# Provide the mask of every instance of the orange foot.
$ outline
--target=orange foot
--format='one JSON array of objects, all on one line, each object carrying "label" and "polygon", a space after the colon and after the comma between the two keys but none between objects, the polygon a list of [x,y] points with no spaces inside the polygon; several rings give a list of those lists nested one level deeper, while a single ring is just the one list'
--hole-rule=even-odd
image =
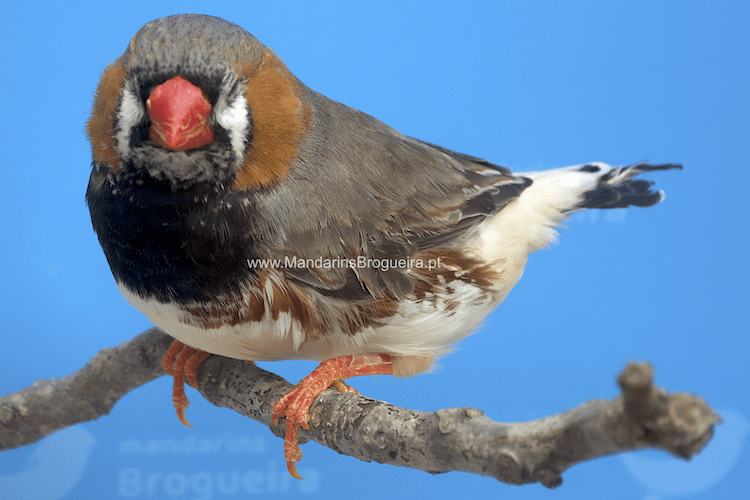
[{"label": "orange foot", "polygon": [[162,366],[166,373],[174,378],[173,393],[173,402],[178,418],[183,425],[190,427],[194,427],[186,421],[185,410],[189,405],[189,401],[185,394],[184,387],[184,381],[187,379],[188,384],[195,388],[197,387],[196,383],[197,369],[200,364],[209,356],[208,352],[195,349],[175,340],[165,354],[162,360]]},{"label": "orange foot", "polygon": [[297,386],[275,403],[272,415],[272,423],[277,426],[279,418],[286,416],[285,457],[289,474],[298,479],[303,479],[297,472],[295,463],[301,460],[302,454],[298,444],[299,426],[309,430],[309,408],[315,398],[322,392],[331,386],[340,392],[348,391],[357,392],[342,382],[342,379],[363,375],[386,374],[392,374],[393,370],[390,356],[383,354],[377,355],[355,355],[343,356],[327,360],[322,363],[309,375],[299,382]]}]

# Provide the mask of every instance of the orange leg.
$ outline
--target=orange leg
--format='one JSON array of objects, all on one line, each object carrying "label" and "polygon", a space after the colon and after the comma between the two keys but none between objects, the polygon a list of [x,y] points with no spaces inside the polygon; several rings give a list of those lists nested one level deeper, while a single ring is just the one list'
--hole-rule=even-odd
[{"label": "orange leg", "polygon": [[187,421],[185,415],[185,411],[189,406],[189,401],[185,394],[184,385],[185,380],[193,387],[197,386],[196,382],[197,370],[198,366],[209,356],[208,352],[195,349],[175,340],[165,354],[162,360],[162,366],[166,373],[174,378],[173,391],[173,403],[179,420],[184,426],[193,427]]},{"label": "orange leg", "polygon": [[279,418],[286,416],[285,456],[289,473],[295,478],[303,479],[297,472],[295,463],[301,459],[302,454],[298,444],[299,426],[309,430],[309,409],[315,397],[332,385],[339,392],[349,391],[356,392],[341,380],[359,375],[392,374],[393,370],[390,356],[383,354],[378,355],[352,355],[333,358],[323,362],[309,375],[299,382],[296,387],[276,402],[273,409],[272,418],[273,425],[277,425]]}]

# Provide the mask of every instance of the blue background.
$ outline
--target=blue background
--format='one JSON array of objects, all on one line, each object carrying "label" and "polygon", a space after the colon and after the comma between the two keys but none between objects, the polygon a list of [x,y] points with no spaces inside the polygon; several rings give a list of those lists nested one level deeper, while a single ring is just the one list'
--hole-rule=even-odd
[{"label": "blue background", "polygon": [[[0,17],[3,191],[0,202],[3,223],[0,259],[4,354],[0,375],[0,394],[19,390],[39,379],[64,376],[80,368],[100,349],[121,343],[151,326],[120,297],[91,227],[83,198],[90,170],[90,152],[83,131],[98,78],[105,65],[120,55],[136,30],[150,19],[182,12],[212,13],[237,23],[274,49],[304,83],[325,95],[369,113],[407,134],[511,167],[518,171],[556,167],[596,160],[622,165],[641,161],[684,163],[685,171],[650,174],[667,193],[667,202],[650,209],[585,213],[572,218],[560,244],[532,256],[523,279],[500,308],[433,373],[406,380],[368,376],[352,382],[363,394],[422,411],[473,405],[499,421],[525,421],[564,411],[592,398],[611,398],[619,393],[613,379],[628,360],[648,360],[656,366],[657,383],[671,390],[698,393],[723,413],[726,421],[703,456],[687,465],[656,451],[606,458],[574,467],[565,474],[562,488],[552,493],[537,485],[515,487],[460,472],[438,476],[345,458],[314,443],[303,446],[302,483],[285,477],[281,442],[261,425],[207,403],[193,390],[188,417],[196,429],[182,428],[170,404],[170,380],[164,377],[124,397],[108,416],[57,434],[35,445],[0,454],[0,496],[7,498],[244,498],[252,493],[313,498],[392,498],[477,496],[512,498],[731,498],[747,491],[750,354],[748,338],[748,164],[750,157],[749,3],[743,1],[675,2],[369,2],[366,8],[350,2],[158,2],[122,2],[17,2]],[[313,369],[312,362],[261,363],[294,383]]]}]

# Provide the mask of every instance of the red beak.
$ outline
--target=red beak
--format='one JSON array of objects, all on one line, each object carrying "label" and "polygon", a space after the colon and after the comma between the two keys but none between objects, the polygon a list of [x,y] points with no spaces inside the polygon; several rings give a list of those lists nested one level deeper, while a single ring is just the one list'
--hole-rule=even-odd
[{"label": "red beak", "polygon": [[149,131],[149,138],[166,148],[174,150],[187,150],[197,148],[214,142],[215,138],[212,128],[207,124],[211,109],[211,105],[202,93],[201,89],[179,76],[176,76],[156,87],[146,102],[148,112],[152,122]]}]

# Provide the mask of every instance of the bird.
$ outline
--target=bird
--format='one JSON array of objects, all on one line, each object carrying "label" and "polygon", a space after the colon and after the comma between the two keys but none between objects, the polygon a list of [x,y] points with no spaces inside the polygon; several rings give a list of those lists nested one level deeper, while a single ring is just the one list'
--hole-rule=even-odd
[{"label": "bird", "polygon": [[218,17],[182,13],[146,23],[131,39],[122,55],[103,70],[86,128],[92,151],[92,170],[85,196],[92,224],[117,285],[125,299],[175,340],[161,363],[174,380],[173,401],[178,417],[186,426],[184,381],[195,387],[197,369],[210,353],[246,361],[313,360],[321,364],[273,405],[272,425],[286,419],[284,455],[290,475],[298,478],[300,428],[309,429],[309,408],[316,396],[328,388],[357,392],[343,381],[354,376],[384,374],[405,377],[423,373],[482,323],[520,279],[530,254],[556,241],[558,227],[572,214],[581,210],[654,206],[665,196],[639,174],[683,168],[675,163],[614,166],[597,161],[551,170],[514,173],[507,167],[404,135],[371,116],[321,95],[299,81],[274,52],[241,27]]}]

